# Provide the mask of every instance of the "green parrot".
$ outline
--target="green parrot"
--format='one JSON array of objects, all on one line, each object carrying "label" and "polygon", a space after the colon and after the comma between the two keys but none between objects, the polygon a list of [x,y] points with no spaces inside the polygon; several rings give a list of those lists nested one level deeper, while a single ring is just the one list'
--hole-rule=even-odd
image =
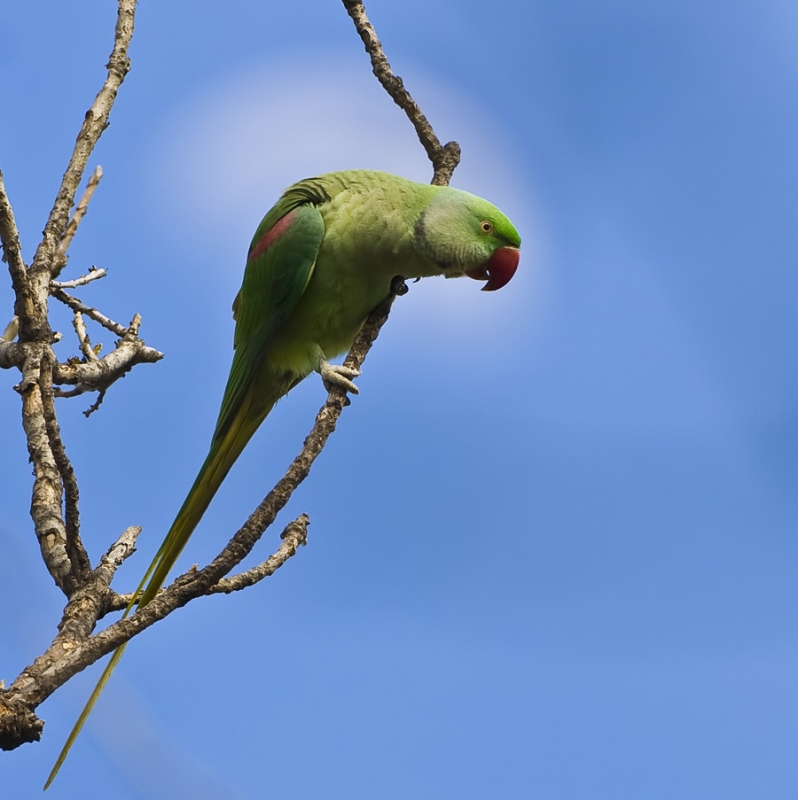
[{"label": "green parrot", "polygon": [[[486,282],[482,290],[497,290],[511,281],[519,263],[520,236],[508,218],[488,201],[457,189],[413,182],[385,172],[353,169],[302,180],[288,188],[259,224],[249,249],[242,286],[233,304],[235,327],[233,361],[207,458],[125,614],[150,602],[156,596],[234,462],[277,401],[315,370],[327,386],[334,384],[356,394],[356,370],[330,364],[328,359],[348,351],[370,312],[388,296],[393,277],[466,276]],[[124,644],[115,651],[54,766],[45,788],[51,783],[124,650]]]}]

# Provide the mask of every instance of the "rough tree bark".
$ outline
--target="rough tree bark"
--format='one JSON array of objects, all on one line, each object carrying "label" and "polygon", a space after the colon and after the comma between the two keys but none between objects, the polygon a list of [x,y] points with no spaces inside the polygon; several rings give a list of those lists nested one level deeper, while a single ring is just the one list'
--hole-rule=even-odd
[{"label": "rough tree bark", "polygon": [[[21,397],[23,426],[34,473],[31,516],[45,567],[67,599],[53,643],[6,688],[0,685],[0,749],[9,750],[40,738],[44,723],[35,713],[38,706],[74,675],[189,602],[204,595],[241,590],[272,574],[306,543],[308,516],[301,513],[281,534],[282,542],[275,553],[254,569],[226,577],[247,556],[307,475],[332,432],[347,401],[343,390],[333,387],[300,451],[283,476],[210,564],[181,574],[148,605],[96,634],[96,623],[108,613],[125,608],[131,598],[110,588],[116,570],[133,552],[140,527],[127,528],[94,566],[80,539],[79,488],[58,425],[54,400],[97,391],[97,400],[85,413],[95,412],[109,387],[139,364],[157,362],[163,355],[139,338],[141,319],[137,313],[127,327],[68,293],[104,277],[104,270],[94,270],[74,280],[56,281],[67,264],[69,247],[103,173],[98,166],[69,218],[91,153],[106,127],[119,90],[131,66],[127,55],[134,28],[136,0],[119,0],[114,41],[104,84],[87,112],[32,263],[25,264],[12,206],[0,171],[0,240],[15,294],[14,319],[0,338],[0,368],[19,370],[22,380],[14,387]],[[426,118],[390,66],[375,31],[360,0],[342,0],[364,44],[377,79],[408,116],[432,164],[434,184],[447,185],[459,161],[460,149],[455,141],[442,146]],[[388,298],[371,314],[347,357],[344,364],[359,369],[388,317],[394,298],[407,290],[399,275]],[[59,361],[53,346],[58,342],[49,321],[50,298],[69,306],[82,357]],[[115,349],[101,358],[92,346],[86,328],[86,318],[119,336]]]}]

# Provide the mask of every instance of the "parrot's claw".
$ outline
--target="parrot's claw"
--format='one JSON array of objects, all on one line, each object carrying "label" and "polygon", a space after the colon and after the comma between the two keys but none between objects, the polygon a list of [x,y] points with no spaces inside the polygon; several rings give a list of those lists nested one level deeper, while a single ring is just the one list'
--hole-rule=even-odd
[{"label": "parrot's claw", "polygon": [[362,374],[358,369],[337,365],[331,364],[325,360],[320,361],[317,371],[320,373],[325,387],[328,391],[334,386],[341,388],[348,392],[355,394],[359,394],[359,388],[350,380]]}]

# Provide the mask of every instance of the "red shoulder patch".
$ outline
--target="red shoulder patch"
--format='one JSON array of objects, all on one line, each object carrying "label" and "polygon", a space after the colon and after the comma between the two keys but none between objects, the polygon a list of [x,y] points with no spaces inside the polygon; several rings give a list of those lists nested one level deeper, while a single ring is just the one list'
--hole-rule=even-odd
[{"label": "red shoulder patch", "polygon": [[297,209],[293,209],[287,213],[282,217],[263,235],[259,241],[252,246],[246,262],[248,263],[257,258],[265,252],[284,235],[291,225]]}]

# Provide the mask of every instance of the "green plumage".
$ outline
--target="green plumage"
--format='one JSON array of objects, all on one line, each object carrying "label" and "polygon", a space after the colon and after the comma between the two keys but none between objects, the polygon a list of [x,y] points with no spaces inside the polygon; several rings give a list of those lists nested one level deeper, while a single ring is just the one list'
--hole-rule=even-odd
[{"label": "green plumage", "polygon": [[[369,313],[388,295],[393,277],[416,278],[436,275],[490,277],[493,268],[507,273],[493,289],[508,282],[517,265],[520,237],[508,219],[487,201],[456,189],[416,183],[382,172],[355,169],[304,180],[288,188],[260,223],[250,246],[242,287],[234,303],[235,329],[233,361],[208,456],[125,614],[153,600],[234,462],[277,400],[313,370],[328,369],[327,360],[348,350]],[[49,778],[51,782],[123,652],[124,645],[115,652],[73,730]]]}]

